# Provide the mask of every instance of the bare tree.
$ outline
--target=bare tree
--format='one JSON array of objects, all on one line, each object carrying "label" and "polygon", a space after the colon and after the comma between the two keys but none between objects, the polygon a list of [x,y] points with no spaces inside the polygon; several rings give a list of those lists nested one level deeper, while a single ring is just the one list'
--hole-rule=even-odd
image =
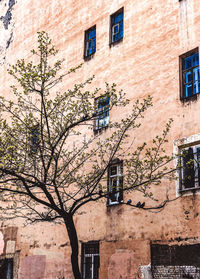
[{"label": "bare tree", "polygon": [[[59,60],[51,64],[57,52],[47,33],[38,32],[38,48],[32,51],[36,64],[21,59],[7,71],[13,76],[19,86],[12,86],[15,101],[11,101],[1,98],[0,137],[0,197],[2,204],[2,218],[24,218],[29,223],[41,221],[54,222],[58,221],[64,223],[69,237],[72,252],[71,257],[72,268],[75,279],[80,279],[81,275],[78,262],[78,238],[74,222],[74,216],[81,207],[89,203],[109,199],[111,194],[105,183],[108,169],[114,159],[123,160],[124,172],[123,188],[115,189],[115,193],[123,191],[140,191],[146,198],[154,199],[149,186],[160,184],[163,177],[170,176],[173,171],[167,164],[172,160],[171,156],[167,156],[163,146],[166,141],[166,137],[170,127],[171,120],[167,123],[162,135],[154,138],[151,147],[147,147],[146,143],[142,143],[132,152],[128,151],[127,144],[132,142],[132,137],[138,136],[135,132],[140,126],[145,111],[152,105],[152,101],[149,97],[140,102],[136,101],[127,117],[118,122],[109,122],[107,129],[109,136],[102,136],[103,125],[100,120],[115,107],[125,107],[129,103],[122,90],[117,91],[115,84],[106,84],[104,92],[99,89],[89,91],[85,89],[92,81],[93,77],[82,83],[76,84],[70,89],[65,92],[57,92],[57,86],[63,79],[70,78],[71,72],[80,71],[80,66],[59,75],[63,61]],[[125,204],[145,209],[145,205],[128,200]],[[103,110],[98,108],[98,102],[103,100],[107,103]],[[169,200],[168,198],[154,208],[162,208]],[[86,127],[90,129],[87,137],[83,135]],[[93,132],[94,121],[99,130]]]}]

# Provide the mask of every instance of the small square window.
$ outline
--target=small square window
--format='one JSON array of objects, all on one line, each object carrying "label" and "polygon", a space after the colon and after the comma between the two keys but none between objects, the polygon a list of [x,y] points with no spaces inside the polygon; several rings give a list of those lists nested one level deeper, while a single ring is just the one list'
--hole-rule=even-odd
[{"label": "small square window", "polygon": [[95,130],[99,130],[108,126],[109,120],[109,104],[110,100],[109,96],[103,96],[105,97],[98,98],[96,101],[96,115],[95,126]]},{"label": "small square window", "polygon": [[109,206],[110,205],[119,204],[123,199],[123,165],[122,161],[118,160],[113,161],[111,165],[109,166],[108,171],[108,198],[107,202]]},{"label": "small square window", "polygon": [[92,56],[96,51],[96,25],[94,26],[89,29],[85,31],[85,36],[84,53],[84,58],[87,58]]},{"label": "small square window", "polygon": [[124,17],[124,11],[122,7],[121,9],[112,15],[111,14],[110,20],[111,24],[110,25],[110,43],[111,45],[116,43],[117,42],[121,41],[123,38],[123,33],[124,29],[123,25]]},{"label": "small square window", "polygon": [[200,93],[200,86],[199,67],[199,54],[198,49],[195,49],[181,56],[180,57],[180,79],[181,95],[181,99],[187,99],[193,96],[196,96],[196,94]]},{"label": "small square window", "polygon": [[200,145],[195,145],[197,146],[192,146],[185,148],[181,150],[180,163],[180,171],[179,175],[180,181],[180,189],[181,191],[194,189],[200,187]]},{"label": "small square window", "polygon": [[99,279],[99,267],[100,263],[99,252],[99,242],[95,241],[91,242],[85,243],[82,243],[82,254],[81,261],[82,273],[83,279]]}]

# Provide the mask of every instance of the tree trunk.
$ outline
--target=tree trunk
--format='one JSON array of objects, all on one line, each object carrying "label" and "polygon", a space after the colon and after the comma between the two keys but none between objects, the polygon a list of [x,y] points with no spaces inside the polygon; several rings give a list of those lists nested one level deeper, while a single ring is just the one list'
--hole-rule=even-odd
[{"label": "tree trunk", "polygon": [[79,267],[78,258],[79,252],[78,243],[78,239],[77,234],[72,215],[66,215],[68,216],[64,217],[65,225],[66,226],[70,242],[71,250],[71,259],[72,269],[74,277],[74,279],[82,279],[81,273]]}]

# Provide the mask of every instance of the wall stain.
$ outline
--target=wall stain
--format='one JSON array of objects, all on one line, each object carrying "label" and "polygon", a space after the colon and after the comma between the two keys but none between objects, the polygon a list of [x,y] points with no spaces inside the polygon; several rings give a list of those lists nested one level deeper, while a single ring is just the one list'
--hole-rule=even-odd
[{"label": "wall stain", "polygon": [[6,12],[5,16],[1,16],[0,19],[3,23],[5,29],[7,30],[10,23],[12,19],[12,9],[15,4],[15,0],[9,0],[8,6],[8,10]]}]

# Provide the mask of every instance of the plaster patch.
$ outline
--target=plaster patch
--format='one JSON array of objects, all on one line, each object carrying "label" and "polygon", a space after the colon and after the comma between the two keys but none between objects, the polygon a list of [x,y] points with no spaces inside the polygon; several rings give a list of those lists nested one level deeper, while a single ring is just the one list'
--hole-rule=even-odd
[{"label": "plaster patch", "polygon": [[45,255],[48,260],[53,259],[64,259],[64,253],[58,252],[51,252],[49,251],[36,248],[36,249],[33,250],[33,254],[36,255]]},{"label": "plaster patch", "polygon": [[16,242],[14,241],[9,240],[8,242],[7,240],[6,247],[6,254],[10,254],[13,253],[14,255],[15,251],[15,246]]},{"label": "plaster patch", "polygon": [[55,259],[53,260],[48,260],[46,263],[45,277],[43,278],[54,279],[64,279],[62,278],[70,279],[74,279],[74,277],[72,274],[71,265],[69,262],[68,264],[66,259],[61,260],[57,260]]},{"label": "plaster patch", "polygon": [[108,279],[117,279],[134,278],[134,273],[135,275],[134,268],[134,254],[132,251],[128,250],[120,249],[121,250],[117,250],[115,254],[112,255],[109,261],[108,274]]},{"label": "plaster patch", "polygon": [[179,1],[179,33],[180,43],[182,47],[190,49],[191,46],[195,40],[195,32],[193,32],[194,18],[194,12],[193,5],[193,1]]},{"label": "plaster patch", "polygon": [[26,257],[23,259],[19,273],[19,279],[39,279],[44,278],[45,269],[46,263],[46,258],[43,254],[43,256],[30,256]]}]

